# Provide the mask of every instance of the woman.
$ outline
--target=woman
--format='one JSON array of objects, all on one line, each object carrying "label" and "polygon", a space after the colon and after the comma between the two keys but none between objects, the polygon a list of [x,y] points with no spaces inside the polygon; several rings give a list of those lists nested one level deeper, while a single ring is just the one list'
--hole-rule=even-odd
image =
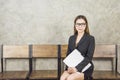
[{"label": "woman", "polygon": [[[95,41],[94,37],[90,35],[89,31],[88,24],[86,17],[82,15],[80,15],[76,17],[74,21],[74,35],[70,36],[68,46],[67,56],[68,55],[75,49],[76,49],[81,52],[81,53],[84,57],[84,60],[75,67],[69,67],[67,66],[60,79],[61,80],[92,80],[92,75],[94,67],[92,62],[93,55],[95,47]],[[89,63],[91,63],[92,64],[86,71],[82,72],[82,69]]]}]

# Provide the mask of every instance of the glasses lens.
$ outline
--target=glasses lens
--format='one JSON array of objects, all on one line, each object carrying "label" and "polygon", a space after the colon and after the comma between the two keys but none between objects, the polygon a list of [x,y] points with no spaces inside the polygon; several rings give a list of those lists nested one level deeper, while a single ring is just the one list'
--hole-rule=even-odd
[{"label": "glasses lens", "polygon": [[87,24],[85,23],[76,23],[76,26],[85,26]]}]

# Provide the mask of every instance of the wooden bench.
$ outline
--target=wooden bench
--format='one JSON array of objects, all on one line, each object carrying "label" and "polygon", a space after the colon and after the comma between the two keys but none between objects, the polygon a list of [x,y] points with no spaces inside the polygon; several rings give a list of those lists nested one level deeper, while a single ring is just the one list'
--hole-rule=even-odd
[{"label": "wooden bench", "polygon": [[[12,59],[27,59],[29,64],[29,46],[27,45],[2,45],[1,54],[2,54],[1,57],[1,64],[2,72],[0,74],[0,80],[27,80],[28,74],[29,74],[29,70],[24,71],[26,70],[18,70],[10,71],[6,71],[6,69],[5,69],[7,65],[6,64],[6,60],[9,59],[7,60]],[[10,66],[13,67],[13,65]],[[24,64],[19,64],[22,65]],[[18,66],[20,65],[15,65]]]},{"label": "wooden bench", "polygon": [[[57,59],[57,70],[47,70],[49,69],[45,70],[37,70],[33,69],[33,66],[31,66],[31,70],[32,68],[31,73],[29,79],[32,80],[59,80],[60,76],[60,71],[58,70],[60,66],[59,65],[60,61],[59,57],[60,59],[60,48],[59,47],[61,46],[57,45],[32,45],[32,49],[31,47],[32,51],[32,62],[31,60],[32,65],[35,64],[34,67],[36,64],[35,63],[35,59],[39,59],[37,58],[42,59]],[[42,66],[42,65],[43,64],[39,65]]]},{"label": "wooden bench", "polygon": [[[95,70],[93,74],[93,78],[96,80],[120,80],[120,76],[117,72],[117,49],[116,45],[112,44],[97,44],[95,48],[94,57],[93,55],[94,59],[95,60],[99,60],[97,59],[102,60],[102,59],[107,60],[111,60],[111,65],[112,69],[110,70]],[[106,64],[99,64],[104,66]]]},{"label": "wooden bench", "polygon": [[[1,58],[2,68],[2,72],[0,74],[0,80],[5,80],[9,79],[14,80],[47,80],[59,80],[62,71],[61,70],[61,60],[65,58],[66,56],[67,49],[68,45],[35,45],[29,45],[31,46],[25,45],[3,45],[1,51],[2,55]],[[96,44],[93,59],[97,60],[98,58],[99,60],[106,59],[111,60],[112,64],[111,63],[112,68],[111,71],[106,71],[108,70],[101,71],[95,70],[93,74],[93,76],[94,80],[120,80],[120,75],[118,74],[117,73],[117,65],[116,61],[117,61],[116,45],[102,44]],[[10,58],[15,59],[27,59],[29,63],[29,67],[28,65],[29,70],[25,71],[7,71],[4,69],[6,65],[5,64],[6,59],[12,59]],[[35,67],[35,60],[38,59],[57,59],[57,69],[55,70],[36,70]],[[114,63],[115,61],[115,65],[114,67]],[[40,66],[42,66],[41,64]]]},{"label": "wooden bench", "polygon": [[[100,59],[98,60],[103,59],[107,59],[111,60],[112,64],[111,63],[112,69],[111,71],[105,71],[107,70],[102,71],[98,71],[96,69],[93,73],[93,79],[96,80],[120,80],[120,75],[118,74],[117,73],[117,66],[116,62],[117,58],[116,60],[116,53],[117,55],[116,50],[116,45],[106,44],[97,44],[96,43],[95,50],[94,54],[93,59]],[[65,45],[61,45],[61,59],[64,59],[66,57],[67,47],[69,46]],[[115,62],[115,68],[113,63],[113,62]],[[105,64],[101,64],[99,65],[103,65]]]}]

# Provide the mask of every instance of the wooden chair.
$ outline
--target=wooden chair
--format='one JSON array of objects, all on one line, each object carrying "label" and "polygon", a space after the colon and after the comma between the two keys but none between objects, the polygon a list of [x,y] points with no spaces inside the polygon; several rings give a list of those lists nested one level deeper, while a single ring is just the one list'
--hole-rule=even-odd
[{"label": "wooden chair", "polygon": [[[2,54],[1,57],[2,72],[0,74],[0,80],[27,80],[28,74],[29,74],[29,70],[15,70],[13,71],[14,70],[10,71],[12,70],[6,71],[6,69],[5,69],[7,65],[6,64],[6,60],[15,59],[27,59],[29,64],[29,46],[27,45],[2,45],[2,47],[1,51],[2,49],[1,54]],[[13,67],[12,64],[11,67]],[[18,66],[19,66],[19,65],[15,65]],[[23,64],[19,64],[21,65]],[[28,67],[29,69],[29,66]]]},{"label": "wooden chair", "polygon": [[[32,80],[59,80],[59,72],[58,68],[61,66],[59,66],[60,58],[59,60],[60,52],[59,53],[60,50],[58,45],[33,45],[32,48],[32,62],[31,63],[33,64],[36,58],[37,60],[38,58],[41,59],[57,59],[58,65],[58,66],[57,70],[34,70],[32,65],[32,67],[31,70],[32,68],[31,73],[29,79]],[[41,65],[42,67],[42,64]]]},{"label": "wooden chair", "polygon": [[[98,60],[96,59],[103,60],[101,59],[107,60],[111,60],[111,65],[112,69],[110,70],[95,70],[93,74],[93,76],[94,80],[120,80],[120,76],[117,72],[117,49],[115,44],[97,44],[95,48],[94,57],[93,55],[94,59],[94,60]],[[100,64],[104,66],[106,64]]]}]

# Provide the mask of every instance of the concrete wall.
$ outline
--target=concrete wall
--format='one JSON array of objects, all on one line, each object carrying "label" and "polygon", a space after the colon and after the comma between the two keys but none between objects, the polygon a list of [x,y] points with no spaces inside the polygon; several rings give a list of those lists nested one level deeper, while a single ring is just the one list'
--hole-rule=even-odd
[{"label": "concrete wall", "polygon": [[[95,36],[96,42],[96,43],[115,44],[120,44],[120,36],[119,38],[120,30],[120,26],[119,28],[120,23],[119,18],[120,20],[120,0],[103,0],[105,1],[99,0],[0,0],[0,44],[67,44],[69,36],[73,34],[73,24],[74,18],[78,15],[82,14],[86,16],[88,20],[91,34]],[[22,61],[18,63],[22,64]]]}]

